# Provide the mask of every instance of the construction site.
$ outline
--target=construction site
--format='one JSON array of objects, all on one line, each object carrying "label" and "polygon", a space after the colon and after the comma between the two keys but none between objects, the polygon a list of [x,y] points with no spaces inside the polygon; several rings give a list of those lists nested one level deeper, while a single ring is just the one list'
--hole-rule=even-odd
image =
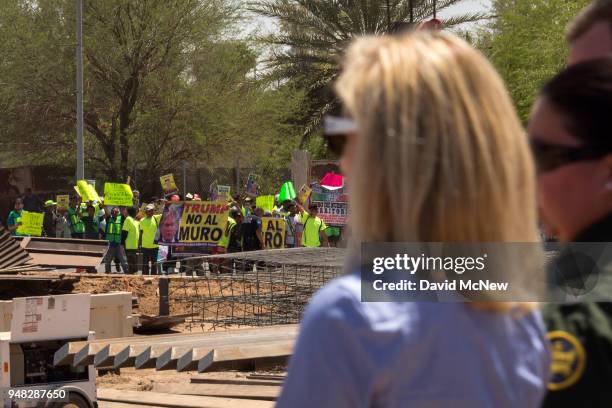
[{"label": "construction site", "polygon": [[311,295],[329,280],[341,274],[346,250],[339,248],[300,248],[258,251],[182,258],[176,274],[159,276],[87,273],[86,269],[100,266],[108,245],[107,241],[29,237],[14,239],[5,233],[0,238],[0,358],[4,362],[1,389],[57,388],[62,386],[69,391],[62,401],[75,406],[124,407],[152,406],[177,407],[272,407],[282,387],[287,365],[298,333],[298,324]]}]

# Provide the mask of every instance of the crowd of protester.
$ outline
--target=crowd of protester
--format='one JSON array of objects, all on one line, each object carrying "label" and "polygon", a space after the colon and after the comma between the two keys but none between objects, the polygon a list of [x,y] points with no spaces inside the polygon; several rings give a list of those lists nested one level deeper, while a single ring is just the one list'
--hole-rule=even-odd
[{"label": "crowd of protester", "polygon": [[[26,196],[15,199],[14,208],[7,216],[7,230],[14,236],[22,235],[19,230],[23,211],[44,212],[42,236],[49,237],[100,240],[109,241],[109,249],[104,261],[105,273],[111,273],[113,260],[116,266],[116,272],[134,274],[140,271],[146,275],[175,270],[177,257],[173,253],[173,248],[167,248],[165,258],[160,257],[159,246],[156,242],[156,235],[161,223],[163,232],[162,214],[164,205],[183,200],[192,201],[202,200],[199,194],[188,193],[183,196],[179,194],[172,194],[160,199],[154,198],[139,211],[140,197],[139,191],[134,191],[134,207],[107,207],[102,203],[91,201],[84,203],[77,193],[72,196],[68,208],[58,207],[58,203],[52,200],[42,201],[27,188]],[[296,200],[286,200],[276,205],[271,212],[256,207],[254,198],[247,195],[237,195],[228,201],[229,211],[228,221],[223,235],[216,246],[207,246],[208,252],[216,254],[258,250],[264,249],[262,226],[262,217],[277,217],[285,220],[285,248],[329,246],[326,223],[318,217],[318,207],[311,203],[306,211]],[[168,217],[167,222],[175,222],[174,218]],[[167,261],[163,269],[160,261]],[[25,209],[28,201],[30,210]]]}]

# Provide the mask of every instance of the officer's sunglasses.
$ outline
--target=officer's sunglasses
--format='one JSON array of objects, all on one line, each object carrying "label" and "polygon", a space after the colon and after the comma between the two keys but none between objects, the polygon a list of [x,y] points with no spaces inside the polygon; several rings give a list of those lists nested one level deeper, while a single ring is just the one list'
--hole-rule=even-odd
[{"label": "officer's sunglasses", "polygon": [[610,153],[610,149],[602,146],[586,146],[572,147],[549,144],[531,137],[530,142],[531,149],[535,160],[538,173],[543,173],[552,171],[562,166],[578,162],[598,160]]},{"label": "officer's sunglasses", "polygon": [[324,137],[327,143],[327,147],[332,153],[338,157],[341,157],[344,151],[347,141],[347,134],[355,134],[357,131],[357,124],[351,119],[343,117],[329,116],[324,117]]}]

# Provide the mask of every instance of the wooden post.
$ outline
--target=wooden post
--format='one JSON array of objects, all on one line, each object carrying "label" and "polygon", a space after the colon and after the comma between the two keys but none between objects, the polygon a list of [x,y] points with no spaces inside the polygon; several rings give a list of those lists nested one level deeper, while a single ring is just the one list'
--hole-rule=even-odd
[{"label": "wooden post", "polygon": [[310,153],[306,150],[295,150],[292,154],[292,167],[291,165],[292,179],[293,183],[296,189],[300,189],[303,184],[309,185],[310,181]]},{"label": "wooden post", "polygon": [[163,276],[159,278],[158,288],[159,290],[159,316],[169,316],[169,281],[167,277]]}]

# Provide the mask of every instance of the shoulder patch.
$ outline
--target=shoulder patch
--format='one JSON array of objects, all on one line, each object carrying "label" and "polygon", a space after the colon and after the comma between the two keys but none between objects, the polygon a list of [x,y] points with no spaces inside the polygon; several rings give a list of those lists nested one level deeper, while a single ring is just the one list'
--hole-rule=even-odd
[{"label": "shoulder patch", "polygon": [[547,333],[547,337],[550,342],[552,357],[550,379],[548,385],[548,389],[552,391],[556,391],[565,389],[575,384],[583,375],[586,365],[586,353],[584,347],[575,336],[565,331],[558,330]]}]

